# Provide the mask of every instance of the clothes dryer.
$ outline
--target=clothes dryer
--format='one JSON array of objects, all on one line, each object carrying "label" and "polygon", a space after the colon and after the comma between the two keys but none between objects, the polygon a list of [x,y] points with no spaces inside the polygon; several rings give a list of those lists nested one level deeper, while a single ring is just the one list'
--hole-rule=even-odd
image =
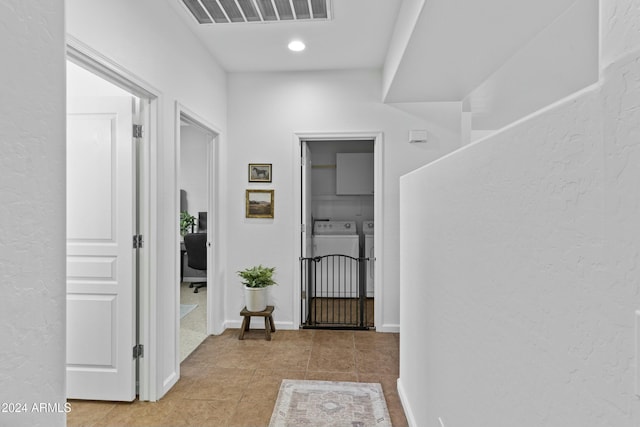
[{"label": "clothes dryer", "polygon": [[355,298],[358,294],[360,276],[358,259],[359,255],[359,239],[355,221],[318,221],[314,224],[313,247],[313,257],[323,257],[316,265],[315,280],[315,296],[333,298]]}]

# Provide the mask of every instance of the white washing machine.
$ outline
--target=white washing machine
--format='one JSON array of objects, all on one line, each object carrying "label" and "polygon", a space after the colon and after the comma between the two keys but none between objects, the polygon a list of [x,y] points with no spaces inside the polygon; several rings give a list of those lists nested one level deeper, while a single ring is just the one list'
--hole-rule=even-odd
[{"label": "white washing machine", "polygon": [[374,264],[375,260],[374,247],[374,233],[375,229],[373,220],[368,221],[363,221],[363,232],[365,240],[364,249],[364,258],[369,258],[366,264],[366,273],[365,277],[366,285],[367,297],[374,297]]},{"label": "white washing machine", "polygon": [[323,257],[329,255],[344,255],[357,259],[353,260],[342,257],[330,257],[324,258],[316,264],[316,296],[332,298],[357,298],[359,276],[358,272],[359,240],[355,221],[316,221],[314,225],[313,244],[313,257]]}]

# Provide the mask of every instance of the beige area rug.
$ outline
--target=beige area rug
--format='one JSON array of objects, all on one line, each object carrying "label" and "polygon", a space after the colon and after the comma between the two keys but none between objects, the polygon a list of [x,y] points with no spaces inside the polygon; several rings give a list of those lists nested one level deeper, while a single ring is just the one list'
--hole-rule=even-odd
[{"label": "beige area rug", "polygon": [[182,319],[183,318],[197,307],[197,304],[180,304],[180,319]]},{"label": "beige area rug", "polygon": [[381,385],[377,383],[334,382],[294,380],[283,380],[270,422],[270,427],[294,427],[302,426],[325,427],[392,427]]}]

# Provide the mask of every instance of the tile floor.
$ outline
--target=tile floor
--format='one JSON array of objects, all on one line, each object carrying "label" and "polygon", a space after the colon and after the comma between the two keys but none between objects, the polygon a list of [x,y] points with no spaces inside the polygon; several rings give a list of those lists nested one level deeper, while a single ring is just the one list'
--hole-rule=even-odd
[{"label": "tile floor", "polygon": [[396,381],[399,375],[399,335],[377,333],[370,331],[337,331],[319,330],[277,331],[272,336],[272,341],[265,341],[263,330],[251,330],[245,336],[245,340],[238,340],[239,329],[230,329],[221,335],[208,337],[181,365],[181,379],[159,402],[143,402],[123,403],[71,401],[71,411],[68,415],[68,426],[169,426],[173,427],[188,426],[260,427],[268,426],[282,378],[341,381],[381,382],[394,427],[406,426],[407,422],[396,389]]}]

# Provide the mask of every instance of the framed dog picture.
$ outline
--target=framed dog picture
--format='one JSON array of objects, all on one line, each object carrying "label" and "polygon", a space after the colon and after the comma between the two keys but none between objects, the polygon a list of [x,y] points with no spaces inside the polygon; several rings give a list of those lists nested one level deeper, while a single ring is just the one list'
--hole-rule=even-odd
[{"label": "framed dog picture", "polygon": [[272,164],[249,164],[248,172],[249,182],[272,182]]},{"label": "framed dog picture", "polygon": [[274,190],[250,190],[246,190],[246,218],[274,218]]}]

